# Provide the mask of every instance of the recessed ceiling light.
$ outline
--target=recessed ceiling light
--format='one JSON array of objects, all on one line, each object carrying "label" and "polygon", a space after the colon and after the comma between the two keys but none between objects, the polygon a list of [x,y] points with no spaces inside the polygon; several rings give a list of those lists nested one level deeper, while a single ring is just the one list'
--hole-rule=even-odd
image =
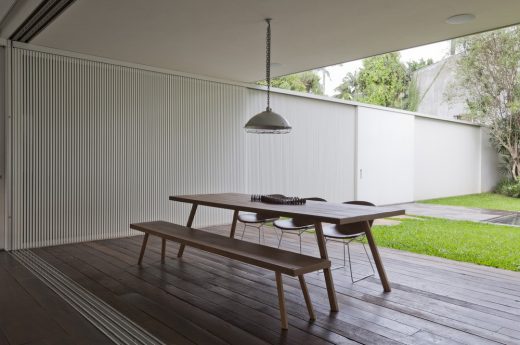
[{"label": "recessed ceiling light", "polygon": [[464,14],[462,14],[454,15],[448,18],[447,17],[446,23],[451,24],[457,25],[460,24],[464,24],[474,20],[476,18],[475,15],[468,13]]}]

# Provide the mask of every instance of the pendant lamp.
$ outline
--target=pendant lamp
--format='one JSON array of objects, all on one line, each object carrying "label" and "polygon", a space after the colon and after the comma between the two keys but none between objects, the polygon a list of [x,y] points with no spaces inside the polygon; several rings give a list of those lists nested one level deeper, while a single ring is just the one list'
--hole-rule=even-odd
[{"label": "pendant lamp", "polygon": [[265,134],[283,134],[290,133],[292,128],[287,120],[281,115],[272,111],[270,107],[270,91],[271,83],[270,70],[271,64],[270,60],[271,54],[271,37],[270,18],[266,19],[267,24],[266,47],[266,73],[267,95],[267,105],[266,110],[253,116],[246,124],[244,128],[248,133]]}]

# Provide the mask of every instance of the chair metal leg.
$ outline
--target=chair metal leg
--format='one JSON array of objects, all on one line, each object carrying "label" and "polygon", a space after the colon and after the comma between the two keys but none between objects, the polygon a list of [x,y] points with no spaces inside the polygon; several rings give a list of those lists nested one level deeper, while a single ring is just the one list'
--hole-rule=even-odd
[{"label": "chair metal leg", "polygon": [[[343,241],[343,267],[347,266],[346,265],[345,247],[347,246],[345,241],[343,239],[342,243]],[[350,259],[350,256],[349,257]]]},{"label": "chair metal leg", "polygon": [[245,233],[245,231],[247,226],[252,227],[257,229],[258,233],[258,243],[261,243],[261,230],[262,224],[259,226],[255,226],[250,224],[244,223],[243,232],[242,230],[241,239],[242,241]]},{"label": "chair metal leg", "polygon": [[246,226],[247,226],[245,222],[244,224],[243,231],[241,235],[241,239],[242,241],[245,233]]},{"label": "chair metal leg", "polygon": [[346,244],[344,241],[344,245],[346,245],[348,253],[349,261],[349,269],[352,283],[354,283],[353,273],[352,268],[352,264],[351,257],[350,253],[349,244]]},{"label": "chair metal leg", "polygon": [[281,233],[278,244],[278,248],[280,248],[281,243],[283,236],[284,232],[282,230]]},{"label": "chair metal leg", "polygon": [[366,244],[362,243],[363,248],[367,257],[367,259],[371,267],[372,271],[372,275],[376,274],[375,273],[375,269],[374,268],[371,260],[365,245]]},{"label": "chair metal leg", "polygon": [[[332,267],[329,269],[334,270],[344,268],[346,267],[346,252],[345,247],[346,243],[345,240],[342,240],[343,248],[343,264],[342,266],[338,266]],[[333,242],[341,242],[336,240],[335,240],[331,240]],[[327,238],[325,239],[326,243],[330,240],[328,239]],[[319,270],[318,273],[322,273],[322,270]]]},{"label": "chair metal leg", "polygon": [[[352,263],[349,244],[355,240],[355,239],[348,240],[350,241],[344,240],[342,241],[343,247],[343,266],[332,267],[331,270],[334,270],[347,267],[346,266],[346,256],[348,256],[349,270],[351,278],[352,283],[355,283],[365,279],[369,277],[374,276],[375,272],[375,270],[367,250],[365,244],[361,242],[369,263],[371,268],[372,273],[366,276],[359,279],[355,280],[353,276]],[[319,273],[317,274],[322,273],[322,269],[316,272]],[[328,239],[326,239],[327,243]]]},{"label": "chair metal leg", "polygon": [[280,237],[278,233],[277,228],[273,226],[273,230],[277,238],[277,240],[279,240],[279,236]]},{"label": "chair metal leg", "polygon": [[260,227],[257,227],[258,233],[258,242],[260,245],[261,241],[261,231]]},{"label": "chair metal leg", "polygon": [[365,246],[363,242],[362,244],[363,248],[367,257],[369,263],[371,267],[372,273],[359,279],[355,280],[354,279],[352,269],[351,257],[350,256],[349,243],[353,241],[349,241],[346,245],[347,245],[347,249],[349,256],[349,264],[350,272],[352,283],[355,283],[375,275],[375,271],[371,261]]}]

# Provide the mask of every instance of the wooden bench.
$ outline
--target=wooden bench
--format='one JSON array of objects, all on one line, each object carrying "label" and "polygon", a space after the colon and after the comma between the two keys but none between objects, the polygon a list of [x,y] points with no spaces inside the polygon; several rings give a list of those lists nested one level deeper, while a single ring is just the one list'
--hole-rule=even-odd
[{"label": "wooden bench", "polygon": [[282,275],[298,276],[311,321],[315,319],[315,315],[304,278],[304,274],[322,269],[329,268],[331,264],[329,260],[304,255],[258,244],[235,239],[163,221],[150,222],[131,224],[130,228],[145,233],[138,263],[141,264],[145,251],[149,235],[157,236],[163,239],[161,261],[164,262],[165,251],[164,240],[169,240],[232,259],[270,270],[275,271],[282,329],[287,329],[288,325],[285,304]]}]

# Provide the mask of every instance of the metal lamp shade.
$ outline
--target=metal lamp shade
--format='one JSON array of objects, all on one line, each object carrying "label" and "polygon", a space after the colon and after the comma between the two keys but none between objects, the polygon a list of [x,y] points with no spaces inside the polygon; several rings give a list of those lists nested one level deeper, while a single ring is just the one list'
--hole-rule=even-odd
[{"label": "metal lamp shade", "polygon": [[246,123],[245,128],[246,132],[250,133],[265,134],[285,134],[291,132],[292,128],[287,120],[282,116],[272,111],[271,108],[267,108],[266,110],[254,116]]}]

